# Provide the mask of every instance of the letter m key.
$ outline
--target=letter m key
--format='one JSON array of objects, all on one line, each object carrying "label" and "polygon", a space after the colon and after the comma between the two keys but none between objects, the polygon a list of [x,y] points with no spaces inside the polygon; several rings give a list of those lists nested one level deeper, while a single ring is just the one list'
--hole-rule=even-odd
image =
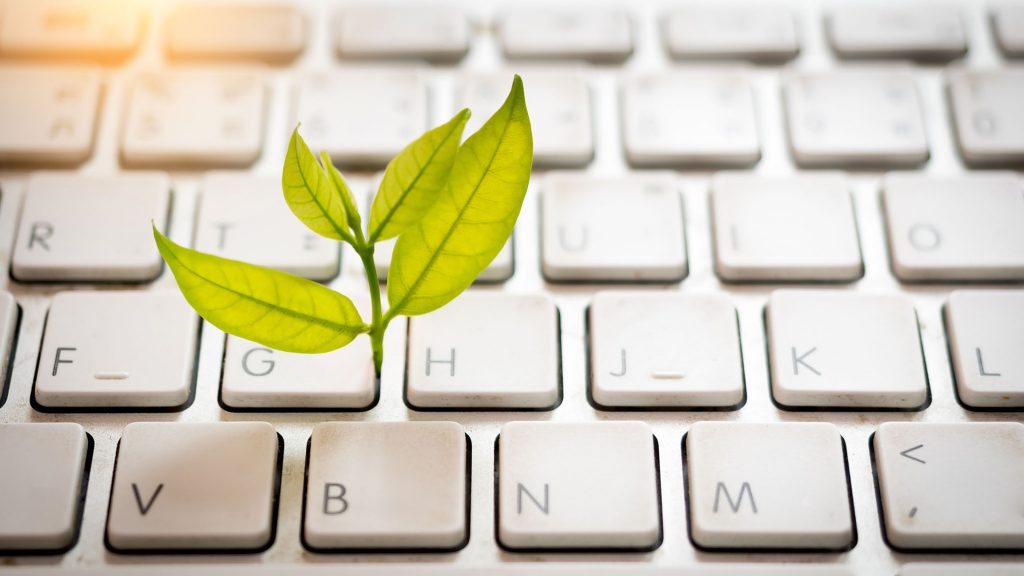
[{"label": "letter m key", "polygon": [[743,505],[745,499],[749,499],[749,507],[754,514],[758,513],[752,489],[748,482],[743,482],[739,490],[738,495],[734,501],[730,491],[723,482],[717,482],[716,487],[713,509],[714,514],[719,512],[720,500],[724,499],[733,513],[738,513]]}]

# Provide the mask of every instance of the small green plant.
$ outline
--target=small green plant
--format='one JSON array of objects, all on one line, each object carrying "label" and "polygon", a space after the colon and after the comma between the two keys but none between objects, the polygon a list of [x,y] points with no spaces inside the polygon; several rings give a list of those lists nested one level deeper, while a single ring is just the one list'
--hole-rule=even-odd
[{"label": "small green plant", "polygon": [[[284,352],[323,353],[345,346],[362,333],[369,336],[378,378],[383,362],[383,337],[390,322],[399,315],[412,316],[428,313],[447,304],[465,290],[498,254],[513,231],[528,187],[533,154],[532,133],[521,79],[516,75],[507,99],[494,115],[460,145],[463,131],[471,112],[464,109],[446,123],[427,132],[400,152],[388,165],[371,207],[365,232],[352,192],[341,174],[324,153],[318,161],[295,128],[283,167],[283,193],[292,212],[315,233],[352,245],[365,269],[372,309],[369,323],[364,321],[349,298],[315,282],[286,273],[195,251],[175,244],[153,227],[156,243],[187,301],[202,317],[224,331]],[[388,311],[382,309],[379,278],[373,259],[375,243],[397,237],[387,281]]]}]

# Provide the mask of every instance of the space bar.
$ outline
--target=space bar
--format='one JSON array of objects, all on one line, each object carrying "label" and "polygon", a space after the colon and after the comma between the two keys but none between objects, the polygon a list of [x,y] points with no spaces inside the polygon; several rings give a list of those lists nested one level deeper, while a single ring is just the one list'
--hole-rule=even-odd
[{"label": "space bar", "polygon": [[527,574],[534,576],[628,576],[638,574],[657,576],[852,576],[853,572],[840,566],[750,565],[720,564],[700,567],[664,568],[625,563],[614,567],[604,564],[525,564],[498,566],[466,566],[398,564],[371,566],[352,564],[316,565],[283,565],[275,567],[230,566],[205,566],[198,570],[196,565],[127,566],[71,569],[57,567],[4,570],[5,576],[81,575],[148,576],[177,576],[191,572],[198,572],[206,576],[335,576],[342,573],[348,576],[519,576]]}]

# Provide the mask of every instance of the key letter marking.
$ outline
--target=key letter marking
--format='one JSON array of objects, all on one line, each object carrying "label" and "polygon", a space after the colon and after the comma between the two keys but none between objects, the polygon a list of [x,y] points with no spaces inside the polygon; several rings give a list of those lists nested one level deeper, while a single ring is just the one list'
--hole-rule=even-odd
[{"label": "key letter marking", "polygon": [[816,347],[814,347],[802,354],[798,354],[797,349],[792,346],[791,351],[793,366],[793,375],[799,375],[799,368],[801,364],[816,375],[820,376],[822,374],[812,366],[806,362],[806,358],[816,351]]},{"label": "key letter marking", "polygon": [[724,494],[729,506],[733,513],[738,513],[743,502],[745,494],[749,497],[750,507],[754,514],[758,513],[756,505],[750,484],[747,481],[742,483],[737,500],[734,502],[727,488],[723,482],[718,482],[716,486],[716,491],[713,512],[717,514],[719,507],[720,496]]},{"label": "key letter marking", "polygon": [[69,359],[63,359],[61,356],[62,352],[68,352],[77,350],[77,348],[69,347],[58,347],[55,354],[55,359],[52,372],[52,377],[57,375],[59,365],[63,363],[73,363],[73,360]]},{"label": "key letter marking", "polygon": [[30,235],[28,243],[28,249],[31,250],[37,244],[47,251],[52,250],[47,241],[54,234],[54,228],[52,224],[47,222],[34,222],[31,227],[30,231]]},{"label": "key letter marking", "polygon": [[426,366],[426,376],[431,376],[431,365],[434,363],[445,364],[449,364],[449,377],[455,377],[455,348],[450,348],[450,357],[446,360],[434,360],[432,357],[432,349],[428,347],[427,349]]},{"label": "key letter marking", "polygon": [[[349,504],[344,497],[347,491],[346,487],[342,484],[338,483],[324,483],[324,492],[323,515],[335,515],[343,513],[347,510]],[[331,501],[335,501],[338,503],[333,509],[330,505]]]},{"label": "key letter marking", "polygon": [[143,503],[141,495],[137,484],[132,483],[132,488],[139,511],[142,516],[146,515],[153,505],[158,496],[161,492],[165,484],[159,484],[157,488],[149,499],[147,503]]},{"label": "key letter marking", "polygon": [[521,515],[523,512],[523,495],[525,494],[544,515],[549,515],[549,484],[545,483],[544,486],[543,505],[522,483],[517,483],[517,513]]}]

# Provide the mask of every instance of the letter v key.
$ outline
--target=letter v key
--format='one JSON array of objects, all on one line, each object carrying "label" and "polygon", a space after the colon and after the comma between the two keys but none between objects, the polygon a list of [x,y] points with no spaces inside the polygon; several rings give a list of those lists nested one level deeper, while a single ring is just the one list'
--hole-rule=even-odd
[{"label": "letter v key", "polygon": [[159,484],[147,503],[144,504],[137,484],[132,483],[132,489],[141,515],[145,516],[151,508],[165,484]]}]

